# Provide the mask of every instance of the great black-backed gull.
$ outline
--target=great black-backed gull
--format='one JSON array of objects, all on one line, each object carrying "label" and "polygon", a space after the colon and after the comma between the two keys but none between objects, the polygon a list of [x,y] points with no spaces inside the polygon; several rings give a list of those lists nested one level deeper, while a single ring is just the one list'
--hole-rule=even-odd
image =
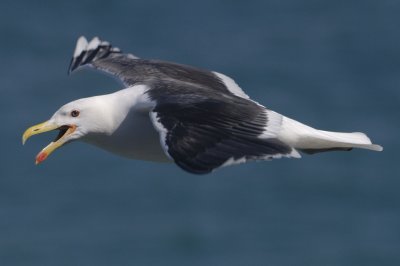
[{"label": "great black-backed gull", "polygon": [[311,154],[319,152],[360,148],[381,151],[383,147],[371,143],[370,139],[363,133],[342,133],[317,130],[266,108],[253,100],[229,77],[223,74],[180,64],[155,60],[141,59],[131,54],[125,54],[119,49],[96,37],[88,43],[85,37],[80,37],[77,42],[74,54],[69,69],[69,73],[83,66],[89,66],[110,74],[121,80],[125,88],[114,93],[75,100],[63,106],[47,121],[29,128],[23,135],[23,143],[33,135],[58,129],[59,133],[56,139],[41,151],[36,158],[36,164],[41,163],[57,148],[71,141],[80,140],[92,144],[116,154],[135,159],[165,162],[174,162],[183,169],[191,173],[200,174],[208,173],[220,167],[256,160],[265,160],[284,157],[301,157],[298,151]]}]

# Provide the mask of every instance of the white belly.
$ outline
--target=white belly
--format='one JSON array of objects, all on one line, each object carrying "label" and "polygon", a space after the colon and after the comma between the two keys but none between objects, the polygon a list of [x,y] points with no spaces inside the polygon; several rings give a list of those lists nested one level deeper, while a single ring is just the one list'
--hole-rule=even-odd
[{"label": "white belly", "polygon": [[171,162],[171,159],[168,158],[161,147],[160,142],[160,136],[151,123],[148,113],[138,112],[131,112],[111,135],[91,135],[83,139],[86,142],[92,144],[115,154],[133,159],[162,162]]}]

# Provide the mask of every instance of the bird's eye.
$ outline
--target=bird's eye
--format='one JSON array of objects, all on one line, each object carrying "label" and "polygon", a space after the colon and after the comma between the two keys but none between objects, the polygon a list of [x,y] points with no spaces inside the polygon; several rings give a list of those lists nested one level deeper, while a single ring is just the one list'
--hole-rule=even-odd
[{"label": "bird's eye", "polygon": [[71,116],[74,117],[78,117],[80,113],[78,110],[74,110],[72,111],[71,112]]}]

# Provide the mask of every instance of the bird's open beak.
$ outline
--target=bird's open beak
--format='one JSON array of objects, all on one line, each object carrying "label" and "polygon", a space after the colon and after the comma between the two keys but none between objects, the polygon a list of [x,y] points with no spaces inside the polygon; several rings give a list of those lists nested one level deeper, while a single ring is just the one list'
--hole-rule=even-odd
[{"label": "bird's open beak", "polygon": [[68,125],[58,126],[48,121],[28,128],[24,133],[22,138],[22,142],[24,145],[28,138],[34,135],[54,130],[58,129],[59,133],[54,141],[44,148],[36,157],[36,164],[43,162],[53,151],[65,144],[67,140],[67,136],[73,133],[76,129],[76,125]]}]

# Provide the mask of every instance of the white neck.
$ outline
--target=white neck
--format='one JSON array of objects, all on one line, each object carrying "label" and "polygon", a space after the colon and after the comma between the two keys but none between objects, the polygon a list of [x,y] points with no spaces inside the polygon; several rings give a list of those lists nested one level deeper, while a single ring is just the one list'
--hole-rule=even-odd
[{"label": "white neck", "polygon": [[113,134],[115,130],[119,128],[121,124],[126,118],[129,113],[133,111],[138,112],[149,112],[154,105],[147,97],[144,93],[148,88],[144,85],[137,85],[116,92],[111,94],[96,96],[98,101],[102,102],[101,106],[102,108],[101,112],[104,118],[102,128],[103,126],[103,133],[109,135]]},{"label": "white neck", "polygon": [[170,161],[165,155],[159,143],[159,136],[149,118],[149,112],[154,107],[154,103],[150,101],[145,93],[148,87],[143,85],[138,85],[111,94],[99,96],[94,100],[99,102],[100,109],[99,112],[102,117],[101,121],[102,125],[99,125],[99,130],[91,133],[82,139],[87,142],[114,153],[130,158],[157,161]]}]

